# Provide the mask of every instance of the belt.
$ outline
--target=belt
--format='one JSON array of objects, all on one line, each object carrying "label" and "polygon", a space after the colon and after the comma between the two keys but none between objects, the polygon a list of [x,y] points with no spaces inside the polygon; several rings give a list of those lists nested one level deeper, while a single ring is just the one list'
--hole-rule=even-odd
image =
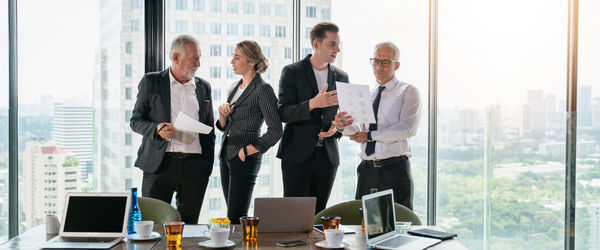
[{"label": "belt", "polygon": [[317,143],[316,142],[316,147],[323,147],[324,145],[324,138],[320,137],[319,136]]},{"label": "belt", "polygon": [[201,157],[201,154],[196,153],[192,153],[174,152],[165,152],[164,156],[173,158],[174,159],[182,159],[196,157]]},{"label": "belt", "polygon": [[364,160],[364,162],[365,162],[372,167],[382,167],[403,161],[408,160],[408,157],[404,155],[401,156],[393,157],[385,159],[379,160]]}]

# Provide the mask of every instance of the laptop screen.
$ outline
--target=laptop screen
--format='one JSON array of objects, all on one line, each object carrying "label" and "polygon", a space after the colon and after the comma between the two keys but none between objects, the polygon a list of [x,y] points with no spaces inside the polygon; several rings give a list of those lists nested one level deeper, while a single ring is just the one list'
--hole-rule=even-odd
[{"label": "laptop screen", "polygon": [[70,196],[69,198],[67,210],[65,214],[63,231],[66,233],[82,233],[86,232],[101,233],[121,233],[124,227],[127,204],[128,196]]},{"label": "laptop screen", "polygon": [[365,221],[368,223],[367,228],[368,239],[372,239],[381,235],[391,232],[395,230],[394,214],[394,210],[392,194],[390,191],[389,193],[379,196],[367,199],[364,200],[364,205],[366,208],[368,219]]}]

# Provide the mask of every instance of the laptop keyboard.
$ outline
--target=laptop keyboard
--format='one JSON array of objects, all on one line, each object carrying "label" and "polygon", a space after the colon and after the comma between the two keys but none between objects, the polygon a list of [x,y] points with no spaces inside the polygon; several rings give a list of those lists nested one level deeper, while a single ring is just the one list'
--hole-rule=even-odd
[{"label": "laptop keyboard", "polygon": [[397,235],[395,236],[390,238],[383,241],[376,245],[380,246],[392,248],[396,248],[406,244],[413,241],[417,239],[417,238],[403,236],[401,235]]},{"label": "laptop keyboard", "polygon": [[113,241],[119,239],[117,238],[102,238],[74,237],[60,237],[55,241],[58,242],[86,242],[105,243],[109,243]]}]

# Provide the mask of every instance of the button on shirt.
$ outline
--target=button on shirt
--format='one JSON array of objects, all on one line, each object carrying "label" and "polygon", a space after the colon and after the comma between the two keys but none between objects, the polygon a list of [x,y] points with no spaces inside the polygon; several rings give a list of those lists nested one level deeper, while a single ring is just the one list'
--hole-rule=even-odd
[{"label": "button on shirt", "polygon": [[[375,148],[375,152],[369,156],[365,155],[366,142],[361,144],[361,151],[358,155],[364,160],[380,160],[403,155],[410,157],[412,156],[409,139],[416,134],[418,125],[420,118],[420,96],[418,90],[413,86],[405,82],[400,81],[395,78],[383,85],[385,88],[382,92],[378,111],[377,124],[377,130],[371,132],[372,139],[376,141]],[[369,124],[353,124],[344,129],[342,133],[348,136],[360,131],[368,131]],[[374,100],[378,92],[376,88],[371,94],[371,99]]]},{"label": "button on shirt", "polygon": [[[190,117],[197,121],[199,120],[199,106],[196,91],[196,86],[193,79],[183,84],[179,83],[169,70],[170,82],[171,110],[171,122],[174,123],[180,111]],[[199,140],[199,135],[196,133],[185,132],[176,130],[171,139],[167,148],[166,152],[202,153],[202,149]]]}]

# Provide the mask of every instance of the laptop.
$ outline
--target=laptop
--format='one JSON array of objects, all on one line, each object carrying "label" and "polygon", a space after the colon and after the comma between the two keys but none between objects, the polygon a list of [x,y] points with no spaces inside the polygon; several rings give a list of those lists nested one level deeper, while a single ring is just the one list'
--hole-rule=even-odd
[{"label": "laptop", "polygon": [[316,197],[285,197],[283,198],[256,198],[254,202],[254,212],[255,216],[260,218],[260,232],[306,232],[312,232],[316,205]]},{"label": "laptop", "polygon": [[65,207],[62,218],[59,236],[52,239],[44,244],[42,248],[70,248],[93,249],[108,249],[117,244],[126,236],[126,229],[131,197],[131,193],[67,193],[65,201]]},{"label": "laptop", "polygon": [[401,234],[396,232],[395,214],[393,196],[393,191],[391,189],[363,196],[362,199],[366,240],[367,238],[367,246],[375,248],[384,249],[420,250],[436,244],[441,240]]}]

